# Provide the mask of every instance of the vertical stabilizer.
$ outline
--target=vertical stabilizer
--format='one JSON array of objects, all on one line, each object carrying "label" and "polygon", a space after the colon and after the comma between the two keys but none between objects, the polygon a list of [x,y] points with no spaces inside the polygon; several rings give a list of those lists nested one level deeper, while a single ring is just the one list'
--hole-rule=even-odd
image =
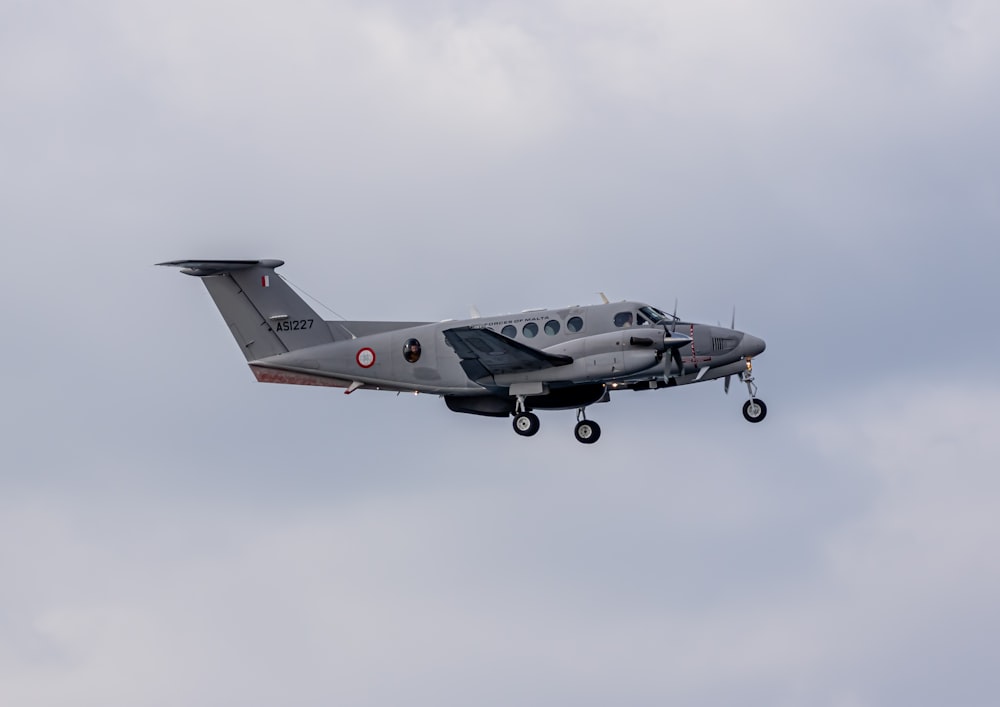
[{"label": "vertical stabilizer", "polygon": [[278,260],[182,260],[166,262],[158,265],[178,267],[186,274],[201,278],[248,361],[257,360],[299,349],[331,342],[334,338],[328,326],[316,313],[274,270],[284,263]]}]

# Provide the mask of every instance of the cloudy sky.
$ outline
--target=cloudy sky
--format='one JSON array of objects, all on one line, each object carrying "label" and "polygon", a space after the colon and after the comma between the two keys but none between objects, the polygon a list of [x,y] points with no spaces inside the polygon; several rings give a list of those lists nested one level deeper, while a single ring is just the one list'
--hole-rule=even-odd
[{"label": "cloudy sky", "polygon": [[[0,231],[4,245],[0,509],[0,703],[7,705],[700,705],[996,705],[1000,694],[1000,474],[996,313],[1000,290],[1000,5],[984,0],[715,1],[362,2],[191,0],[0,1]],[[152,263],[194,257],[284,258],[282,274],[349,319],[438,319],[598,301],[598,294],[646,300],[708,324],[730,319],[769,342],[754,370],[771,414],[761,426],[743,422],[739,388],[726,397],[719,382],[650,394],[624,393],[592,412],[605,434],[593,448],[572,440],[573,412],[544,413],[538,437],[517,438],[506,421],[452,414],[438,399],[256,384],[201,284]]]}]

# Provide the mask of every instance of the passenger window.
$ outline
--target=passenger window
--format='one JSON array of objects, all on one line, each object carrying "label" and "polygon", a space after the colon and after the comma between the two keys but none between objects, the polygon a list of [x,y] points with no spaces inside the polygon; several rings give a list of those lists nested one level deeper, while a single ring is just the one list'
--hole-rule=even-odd
[{"label": "passenger window", "polygon": [[501,334],[506,337],[511,339],[515,338],[517,334],[517,330],[515,326],[511,325],[505,325],[501,331]]},{"label": "passenger window", "polygon": [[555,320],[548,320],[544,326],[544,330],[546,334],[551,335],[555,335],[559,332],[560,328],[560,323]]},{"label": "passenger window", "polygon": [[631,326],[633,322],[633,316],[631,312],[619,312],[614,317],[614,325],[617,327],[624,327]]},{"label": "passenger window", "polygon": [[533,322],[529,322],[522,327],[522,332],[526,338],[532,338],[537,335],[539,330],[537,325]]},{"label": "passenger window", "polygon": [[567,320],[567,327],[568,331],[575,333],[581,331],[583,327],[583,321],[581,317],[577,316],[573,316]]},{"label": "passenger window", "polygon": [[403,354],[405,360],[410,363],[414,363],[418,361],[421,355],[421,347],[420,342],[416,339],[411,338],[405,342]]}]

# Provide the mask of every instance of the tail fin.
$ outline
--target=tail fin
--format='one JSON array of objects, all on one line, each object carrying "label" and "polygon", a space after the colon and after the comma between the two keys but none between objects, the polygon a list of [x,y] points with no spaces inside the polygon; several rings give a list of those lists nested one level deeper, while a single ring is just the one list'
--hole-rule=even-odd
[{"label": "tail fin", "polygon": [[180,260],[161,263],[157,265],[179,267],[183,273],[201,278],[248,361],[257,360],[294,350],[331,342],[334,338],[326,322],[275,273],[275,269],[285,263],[280,260]]}]

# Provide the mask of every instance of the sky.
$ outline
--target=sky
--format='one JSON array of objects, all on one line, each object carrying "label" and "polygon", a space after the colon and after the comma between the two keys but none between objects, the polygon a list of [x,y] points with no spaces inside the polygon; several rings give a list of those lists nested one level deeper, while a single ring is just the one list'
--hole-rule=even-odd
[{"label": "sky", "polygon": [[[1000,6],[984,0],[797,2],[779,0],[455,2],[0,0],[0,231],[4,245],[0,516],[0,705],[546,705],[995,706],[1000,692],[999,436],[996,311],[1000,254]],[[742,420],[743,391],[714,382],[651,393],[622,393],[589,411],[604,433],[593,447],[573,441],[573,412],[543,412],[538,436],[519,438],[506,421],[453,414],[435,397],[256,384],[201,283],[152,264],[180,258],[282,258],[284,276],[347,319],[435,320],[599,301],[599,297],[643,300],[703,323],[729,322],[768,341],[753,370],[770,415],[758,426]]]}]

